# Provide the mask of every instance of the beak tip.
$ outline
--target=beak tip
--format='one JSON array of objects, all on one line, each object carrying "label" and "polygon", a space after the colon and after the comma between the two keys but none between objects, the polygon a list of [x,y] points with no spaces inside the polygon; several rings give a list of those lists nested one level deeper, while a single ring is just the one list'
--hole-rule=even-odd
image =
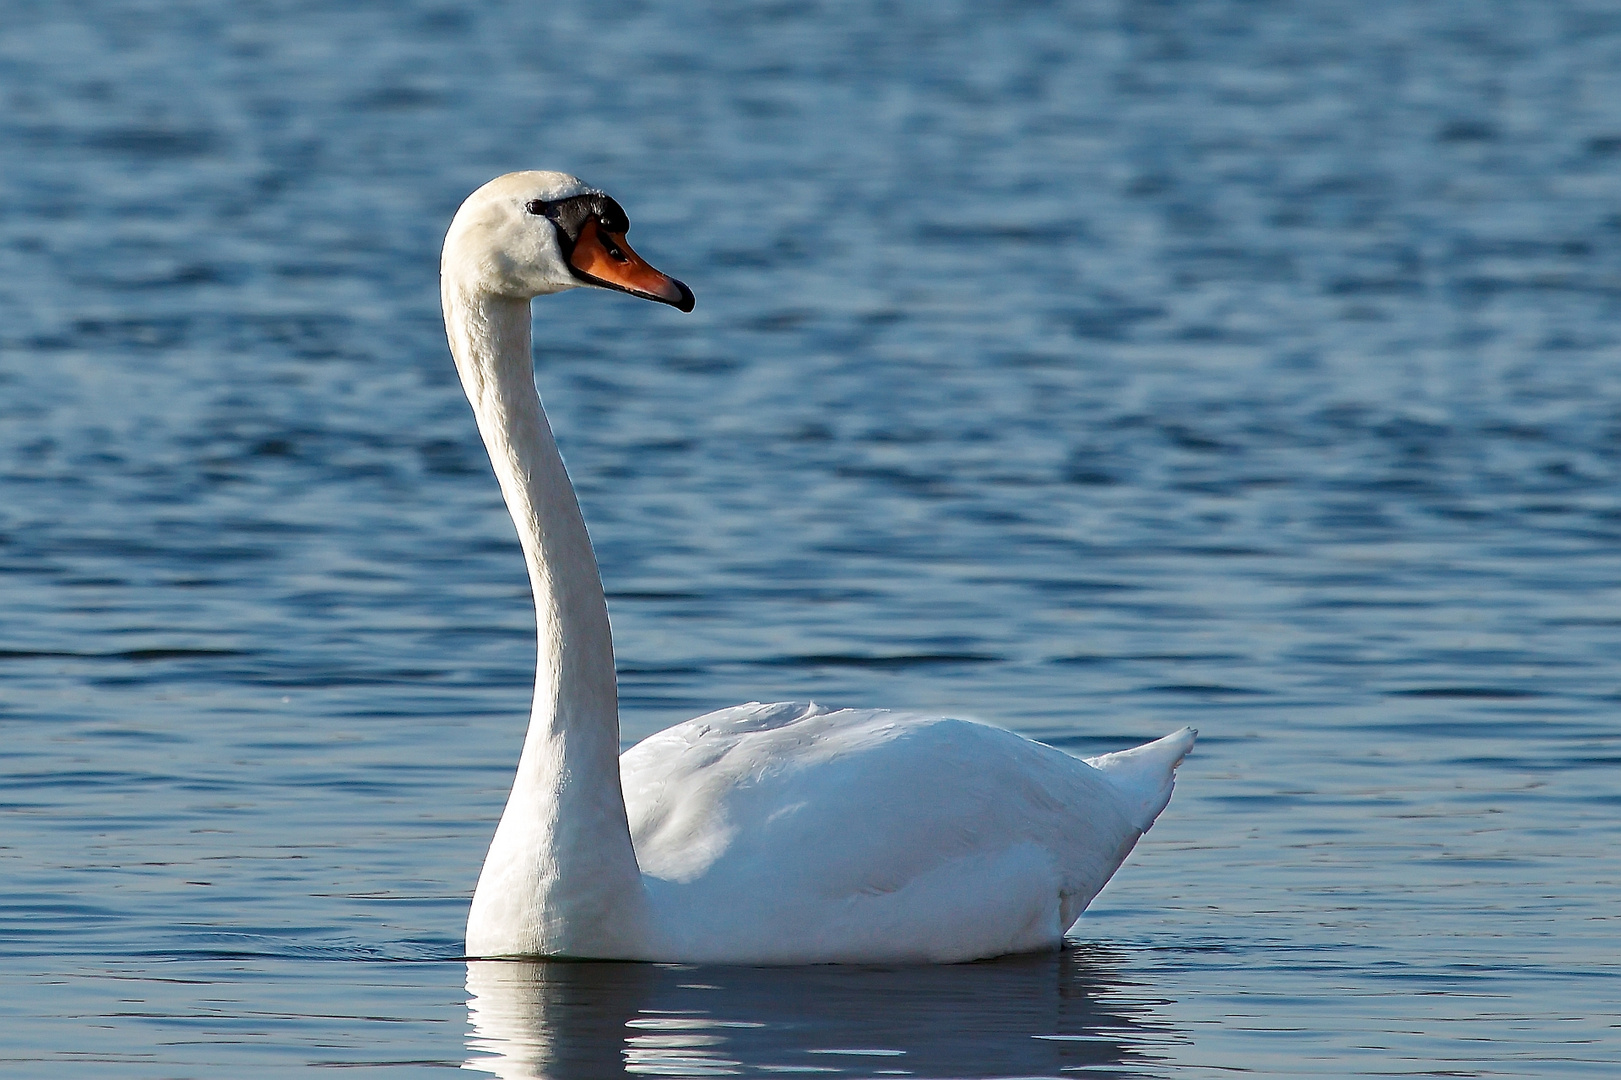
[{"label": "beak tip", "polygon": [[689,287],[679,280],[671,279],[679,294],[679,298],[671,304],[684,313],[689,313],[695,309],[695,297]]}]

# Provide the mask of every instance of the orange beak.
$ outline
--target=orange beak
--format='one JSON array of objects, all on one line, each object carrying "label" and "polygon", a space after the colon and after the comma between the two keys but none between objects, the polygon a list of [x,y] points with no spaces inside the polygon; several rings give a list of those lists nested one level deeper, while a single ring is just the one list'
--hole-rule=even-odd
[{"label": "orange beak", "polygon": [[569,259],[570,266],[578,277],[596,284],[674,306],[684,312],[692,311],[696,302],[691,290],[681,282],[658,271],[639,257],[624,240],[624,235],[601,231],[595,218],[588,218],[584,223]]}]

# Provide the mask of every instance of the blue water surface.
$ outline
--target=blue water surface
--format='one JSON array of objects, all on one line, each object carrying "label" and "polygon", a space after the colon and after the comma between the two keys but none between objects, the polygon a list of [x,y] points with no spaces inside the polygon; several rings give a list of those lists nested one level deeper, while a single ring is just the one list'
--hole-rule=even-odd
[{"label": "blue water surface", "polygon": [[[8,2],[0,17],[0,1068],[13,1077],[268,1077],[350,1066],[379,1077],[472,1067],[505,1076],[1616,1076],[1621,1062],[1621,8],[1602,2],[637,3]],[[627,206],[638,250],[697,292],[694,315],[583,290],[536,302],[536,374],[596,539],[617,640],[626,744],[704,710],[754,698],[942,710],[1003,724],[1080,754],[1114,750],[1191,723],[1202,731],[1171,806],[1058,954],[949,968],[779,970],[459,961],[465,908],[519,751],[533,669],[533,620],[520,553],[445,349],[437,302],[437,247],[459,200],[494,174],[532,166],[578,172]]]}]

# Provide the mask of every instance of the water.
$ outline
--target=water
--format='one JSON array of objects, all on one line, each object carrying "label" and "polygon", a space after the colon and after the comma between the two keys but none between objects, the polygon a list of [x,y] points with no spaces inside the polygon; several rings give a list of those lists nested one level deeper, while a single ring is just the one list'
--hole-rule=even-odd
[{"label": "water", "polygon": [[[888,5],[5,3],[0,22],[0,1072],[23,1077],[277,1076],[324,1065],[401,1076],[453,1068],[577,1077],[793,1073],[838,1076],[1612,1075],[1620,1065],[1621,783],[1621,16],[1607,3],[1435,3]],[[522,565],[438,326],[435,260],[444,225],[467,191],[517,167],[566,168],[608,188],[630,211],[638,250],[696,290],[694,315],[581,291],[537,303],[538,376],[598,546],[618,642],[627,742],[706,709],[753,698],[941,709],[999,722],[1079,753],[1115,749],[1191,722],[1203,732],[1171,807],[1057,955],[946,969],[772,971],[583,965],[474,965],[457,960],[467,901],[520,744],[534,649]]]}]

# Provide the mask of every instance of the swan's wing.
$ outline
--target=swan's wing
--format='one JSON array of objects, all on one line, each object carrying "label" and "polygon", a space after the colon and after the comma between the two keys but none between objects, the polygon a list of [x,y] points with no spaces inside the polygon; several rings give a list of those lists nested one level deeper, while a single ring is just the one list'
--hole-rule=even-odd
[{"label": "swan's wing", "polygon": [[958,720],[871,710],[829,711],[813,705],[752,703],[697,718],[651,737],[622,756],[621,771],[633,839],[644,874],[681,890],[689,907],[709,904],[723,918],[752,918],[739,905],[777,906],[786,918],[803,919],[904,894],[915,909],[920,882],[932,882],[923,905],[960,907],[970,894],[1021,889],[1036,890],[1052,924],[1079,913],[1128,853],[1145,825],[1148,756],[1168,775],[1172,766],[1164,754],[1144,755],[1106,770],[1004,730]]},{"label": "swan's wing", "polygon": [[961,960],[1054,945],[1119,865],[1169,794],[1170,773],[1192,739],[1184,733],[1094,765],[1007,731],[949,718],[756,702],[706,715],[658,733],[621,756],[621,774],[634,849],[653,905],[662,955],[715,962],[810,963],[850,960]]}]

